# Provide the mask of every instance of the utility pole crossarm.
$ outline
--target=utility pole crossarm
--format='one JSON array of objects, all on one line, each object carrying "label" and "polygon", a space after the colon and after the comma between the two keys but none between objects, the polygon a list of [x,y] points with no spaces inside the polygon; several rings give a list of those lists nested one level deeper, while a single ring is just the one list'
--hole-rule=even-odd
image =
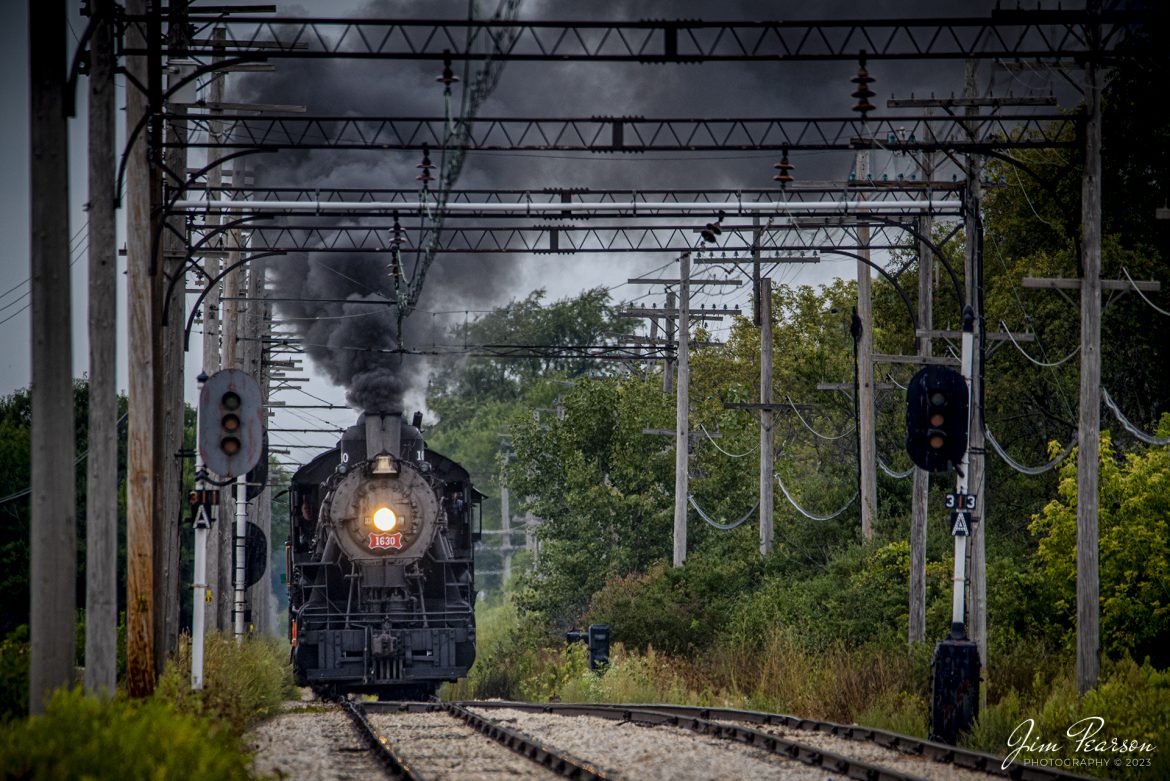
[{"label": "utility pole crossarm", "polygon": [[726,409],[759,410],[773,412],[786,410],[815,411],[818,406],[805,403],[793,403],[786,401],[782,402],[752,403],[723,402],[722,407]]},{"label": "utility pole crossarm", "polygon": [[[720,279],[710,279],[696,278],[689,281],[692,286],[701,286],[706,285],[727,286],[740,287],[744,282],[740,280]],[[676,285],[681,283],[681,279],[655,278],[631,278],[627,280],[627,284],[653,284]]]},{"label": "utility pole crossarm", "polygon": [[885,363],[919,365],[943,365],[958,366],[960,361],[954,357],[946,356],[937,357],[933,356],[909,355],[898,355],[874,353],[872,357],[874,363]]}]

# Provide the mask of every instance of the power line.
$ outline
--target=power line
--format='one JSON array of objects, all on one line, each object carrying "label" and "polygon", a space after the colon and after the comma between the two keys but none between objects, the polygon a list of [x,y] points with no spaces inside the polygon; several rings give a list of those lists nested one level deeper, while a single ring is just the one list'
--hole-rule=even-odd
[{"label": "power line", "polygon": [[[32,489],[31,485],[21,490],[13,493],[1,498],[0,499],[0,506],[9,502],[26,496],[31,493]],[[81,465],[86,459],[90,450],[87,448],[84,452],[77,456],[74,463],[75,467]],[[116,422],[116,427],[120,428],[122,424],[128,418],[128,413],[124,413]]]}]

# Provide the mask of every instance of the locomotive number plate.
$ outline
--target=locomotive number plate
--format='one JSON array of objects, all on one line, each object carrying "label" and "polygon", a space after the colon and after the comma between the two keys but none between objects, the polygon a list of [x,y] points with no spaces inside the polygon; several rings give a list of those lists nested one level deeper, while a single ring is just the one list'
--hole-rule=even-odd
[{"label": "locomotive number plate", "polygon": [[374,549],[402,549],[402,533],[385,534],[379,533],[370,533],[369,538],[369,548]]}]

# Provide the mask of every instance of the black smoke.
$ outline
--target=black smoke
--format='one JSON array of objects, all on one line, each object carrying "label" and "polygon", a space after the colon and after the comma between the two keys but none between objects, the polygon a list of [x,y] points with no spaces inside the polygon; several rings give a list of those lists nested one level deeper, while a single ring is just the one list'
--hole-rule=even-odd
[{"label": "black smoke", "polygon": [[[275,298],[299,299],[278,304],[278,312],[297,328],[312,359],[334,382],[347,388],[350,402],[359,408],[400,408],[403,393],[422,384],[427,365],[420,359],[393,352],[400,344],[417,349],[441,342],[449,322],[432,312],[485,309],[527,294],[519,285],[529,267],[564,275],[583,265],[597,272],[592,284],[620,283],[637,257],[563,256],[536,259],[502,255],[440,255],[430,270],[416,312],[400,326],[396,308],[380,301],[396,297],[388,252],[358,255],[320,252],[270,261]],[[669,66],[594,62],[512,63],[478,115],[491,117],[625,115],[653,117],[837,117],[849,115],[856,63],[713,63]],[[777,155],[749,152],[705,155],[639,155],[470,153],[457,188],[769,188]],[[441,117],[444,107],[442,88],[436,81],[442,63],[405,60],[279,60],[275,74],[248,74],[235,86],[235,101],[303,105],[311,115]],[[938,14],[937,3],[841,0],[805,4],[739,1],[647,0],[591,4],[540,1],[521,4],[522,18],[573,19],[719,18],[725,19],[922,17]],[[374,188],[415,188],[418,152],[300,150],[253,158],[257,184],[274,186]],[[880,62],[868,65],[878,97],[962,93],[962,62]],[[359,18],[463,18],[466,2],[372,2],[352,12]],[[792,153],[798,180],[844,180],[850,171],[852,153]],[[993,0],[947,3],[945,16],[986,15]],[[417,216],[403,214],[402,221],[415,243],[403,248],[407,276],[417,259]],[[333,16],[331,4],[309,10],[306,15]],[[453,104],[457,107],[466,78],[456,88]],[[456,73],[466,77],[462,63],[455,63]]]}]

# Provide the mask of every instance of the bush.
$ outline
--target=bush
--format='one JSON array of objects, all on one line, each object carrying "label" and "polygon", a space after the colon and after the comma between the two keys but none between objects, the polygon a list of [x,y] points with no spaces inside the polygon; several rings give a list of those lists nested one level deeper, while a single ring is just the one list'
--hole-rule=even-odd
[{"label": "bush", "polygon": [[582,620],[582,624],[601,623],[610,625],[612,640],[644,652],[649,646],[672,653],[681,652],[706,640],[710,632],[710,626],[704,626],[701,601],[688,587],[680,571],[660,562],[647,573],[612,578],[594,595],[590,608]]},{"label": "bush", "polygon": [[[1090,758],[1121,759],[1124,764],[1099,767],[1088,765],[1066,768],[1074,771],[1112,778],[1157,779],[1170,777],[1170,758],[1165,749],[1170,746],[1170,672],[1156,670],[1147,662],[1139,666],[1129,658],[1108,665],[1098,687],[1079,698],[1071,675],[1065,674],[1049,684],[1039,680],[1033,688],[1034,696],[1027,697],[1011,692],[982,711],[973,728],[963,741],[966,746],[1000,755],[1009,753],[1009,736],[1027,719],[1034,719],[1033,734],[1041,736],[1039,742],[1054,742],[1062,745],[1062,750],[1033,756],[1065,759]],[[1098,717],[1105,723],[1094,739],[1143,742],[1157,748],[1154,752],[1112,753],[1076,752],[1076,739],[1065,735],[1070,726],[1087,717]],[[1151,759],[1151,767],[1124,765],[1125,757]],[[1017,761],[1022,761],[1029,754],[1022,752]]]},{"label": "bush", "polygon": [[[784,628],[788,639],[797,642],[805,651],[814,652],[839,644],[854,648],[875,643],[886,647],[905,643],[908,619],[906,587],[909,577],[909,545],[902,540],[882,545],[854,544],[837,553],[823,572],[799,580],[781,575],[771,575],[753,592],[743,598],[733,607],[728,629],[738,644],[763,646],[777,627]],[[939,596],[948,576],[941,567],[933,563],[928,566],[928,605],[941,604]],[[931,626],[939,621],[929,612]],[[949,596],[945,606],[949,611]]]},{"label": "bush", "polygon": [[231,732],[208,720],[179,712],[171,705],[158,699],[133,701],[122,697],[111,699],[88,698],[80,690],[58,691],[51,699],[44,715],[9,725],[0,734],[0,777],[45,780],[68,778],[107,779],[247,779],[247,761]]},{"label": "bush", "polygon": [[204,689],[197,692],[191,689],[190,636],[182,636],[177,656],[167,664],[156,690],[156,697],[171,704],[177,712],[209,717],[226,723],[236,734],[240,734],[252,724],[275,713],[283,700],[295,695],[287,642],[273,637],[254,637],[239,645],[233,636],[212,632],[206,636],[204,660]]},{"label": "bush", "polygon": [[14,718],[21,718],[27,715],[28,709],[30,652],[29,639],[29,629],[27,625],[21,625],[11,632],[0,644],[0,722]]},{"label": "bush", "polygon": [[[1170,663],[1170,599],[1170,490],[1170,447],[1152,447],[1140,455],[1117,456],[1107,432],[1102,432],[1100,440],[1099,535],[1100,627],[1102,650],[1112,658],[1151,656],[1162,667]],[[1038,557],[1052,589],[1051,601],[1044,607],[1065,621],[1067,646],[1072,647],[1075,634],[1077,502],[1077,460],[1074,455],[1061,466],[1058,495],[1034,516],[1030,528],[1038,540]],[[1165,415],[1159,429],[1162,436],[1170,434],[1170,415]]]},{"label": "bush", "polygon": [[590,607],[582,619],[582,624],[603,623],[610,625],[612,639],[643,652],[650,648],[673,654],[693,653],[707,650],[723,632],[734,607],[758,582],[761,568],[753,548],[747,551],[708,550],[694,553],[681,568],[674,568],[664,561],[654,565],[647,573],[613,577],[593,596]]},{"label": "bush", "polygon": [[526,645],[514,605],[509,600],[493,604],[482,602],[476,604],[476,660],[465,678],[453,684],[445,684],[439,693],[444,699],[451,700],[501,698],[514,699],[518,697],[520,680],[528,666],[529,658],[522,648]]}]

